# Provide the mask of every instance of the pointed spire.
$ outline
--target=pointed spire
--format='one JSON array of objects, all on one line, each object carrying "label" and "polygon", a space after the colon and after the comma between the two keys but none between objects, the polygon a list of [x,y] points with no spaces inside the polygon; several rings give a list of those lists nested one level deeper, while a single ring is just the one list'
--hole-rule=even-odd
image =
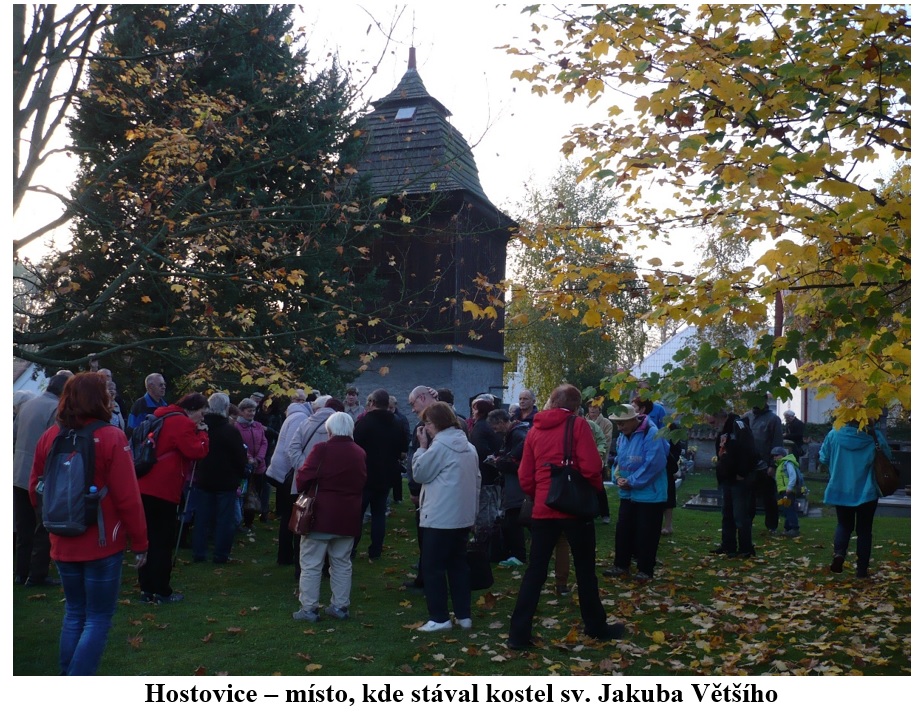
[{"label": "pointed spire", "polygon": [[416,59],[416,52],[415,47],[410,47],[409,49],[408,70],[417,70]]}]

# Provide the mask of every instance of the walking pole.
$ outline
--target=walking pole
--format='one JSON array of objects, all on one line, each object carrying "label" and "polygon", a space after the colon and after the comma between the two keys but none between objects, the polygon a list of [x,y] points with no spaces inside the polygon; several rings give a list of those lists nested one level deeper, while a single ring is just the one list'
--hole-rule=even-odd
[{"label": "walking pole", "polygon": [[188,504],[191,499],[197,462],[193,462],[191,476],[188,485],[188,493],[186,497],[184,508],[181,513],[178,534],[172,562],[172,566],[175,567],[177,562],[178,553],[187,516],[188,510]]}]

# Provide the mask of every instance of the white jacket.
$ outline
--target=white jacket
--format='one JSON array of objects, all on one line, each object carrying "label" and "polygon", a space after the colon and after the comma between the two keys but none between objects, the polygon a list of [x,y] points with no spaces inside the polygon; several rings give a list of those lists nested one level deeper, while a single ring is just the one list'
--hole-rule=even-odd
[{"label": "white jacket", "polygon": [[419,448],[412,457],[413,479],[422,485],[420,496],[420,527],[451,529],[470,527],[475,523],[478,505],[478,497],[481,480],[478,457],[475,447],[468,440],[464,432],[457,428],[449,428],[437,433],[427,449]]},{"label": "white jacket", "polygon": [[292,466],[288,452],[291,441],[296,433],[298,428],[309,417],[310,412],[306,407],[308,403],[292,403],[287,407],[286,417],[279,432],[277,442],[268,468],[266,472],[267,476],[279,482],[283,483],[286,475]]},{"label": "white jacket", "polygon": [[[299,469],[305,461],[314,445],[328,440],[329,436],[325,427],[325,422],[335,411],[331,408],[324,407],[316,411],[305,420],[300,422],[293,434],[286,452],[290,466]],[[291,488],[291,494],[297,494],[296,479],[294,479]]]}]

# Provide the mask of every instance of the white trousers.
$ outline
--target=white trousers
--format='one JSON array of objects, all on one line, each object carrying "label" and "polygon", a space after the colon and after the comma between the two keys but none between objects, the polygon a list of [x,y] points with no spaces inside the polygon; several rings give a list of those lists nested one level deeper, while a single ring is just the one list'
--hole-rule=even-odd
[{"label": "white trousers", "polygon": [[354,537],[339,536],[328,539],[314,539],[303,536],[300,543],[300,564],[301,572],[299,585],[300,591],[299,599],[304,611],[318,610],[323,566],[327,554],[329,559],[330,567],[331,605],[342,609],[350,606],[350,595],[352,579],[352,565],[350,557],[354,542]]}]

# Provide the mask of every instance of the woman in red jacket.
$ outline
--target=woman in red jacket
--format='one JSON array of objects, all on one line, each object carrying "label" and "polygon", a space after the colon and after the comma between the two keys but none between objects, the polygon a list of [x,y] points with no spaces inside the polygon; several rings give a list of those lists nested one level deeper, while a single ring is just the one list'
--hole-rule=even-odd
[{"label": "woman in red jacket", "polygon": [[199,393],[189,393],[175,404],[156,408],[154,417],[166,416],[156,444],[157,460],[151,470],[138,480],[147,524],[149,547],[146,565],[138,570],[142,601],[156,604],[179,602],[185,597],[180,593],[174,592],[170,584],[172,565],[172,553],[176,538],[177,507],[181,501],[185,480],[191,476],[192,462],[206,457],[209,447],[207,426],[202,420],[208,401]]},{"label": "woman in red jacket", "polygon": [[[60,639],[60,672],[65,675],[92,675],[96,673],[105,647],[120,590],[123,555],[129,540],[135,555],[135,567],[144,565],[148,545],[145,520],[132,459],[124,432],[111,424],[94,430],[94,468],[93,483],[100,493],[107,487],[107,492],[100,502],[104,534],[100,536],[98,524],[90,525],[82,535],[69,537],[50,534],[51,553],[61,578],[65,596],[65,610]],[[36,488],[53,442],[62,429],[81,429],[94,421],[110,422],[110,400],[105,377],[97,373],[82,373],[71,378],[64,387],[57,412],[57,425],[47,429],[38,442],[29,483],[29,491],[33,505],[37,504]]]},{"label": "woman in red jacket", "polygon": [[315,490],[316,504],[310,533],[300,539],[300,609],[293,613],[294,620],[316,622],[319,618],[318,606],[323,565],[327,555],[330,563],[331,602],[324,613],[337,619],[348,619],[352,576],[351,550],[362,526],[362,496],[367,479],[366,452],[353,441],[354,422],[346,412],[335,412],[324,423],[330,439],[315,444],[296,476],[296,487],[299,492]]}]

